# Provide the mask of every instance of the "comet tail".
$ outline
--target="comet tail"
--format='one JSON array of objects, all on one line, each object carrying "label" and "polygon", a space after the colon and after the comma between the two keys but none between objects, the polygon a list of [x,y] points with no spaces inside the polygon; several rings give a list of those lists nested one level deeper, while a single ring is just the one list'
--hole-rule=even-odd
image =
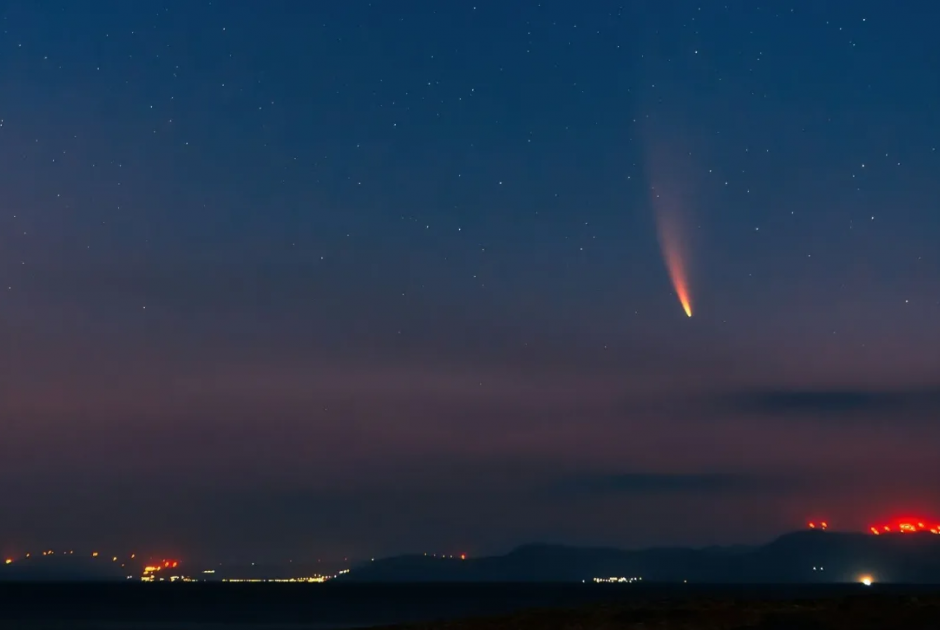
[{"label": "comet tail", "polygon": [[[671,212],[668,206],[656,204],[656,219],[663,259],[678,299],[686,315],[692,318],[692,307],[686,262],[684,255],[685,250],[679,223],[674,212]],[[655,194],[655,200],[659,201],[659,195]]]}]

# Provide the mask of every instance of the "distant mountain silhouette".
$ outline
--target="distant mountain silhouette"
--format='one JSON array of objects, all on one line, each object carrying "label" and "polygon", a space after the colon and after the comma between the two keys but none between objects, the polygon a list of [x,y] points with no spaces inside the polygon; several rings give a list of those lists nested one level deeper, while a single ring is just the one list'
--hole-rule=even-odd
[{"label": "distant mountain silhouette", "polygon": [[554,545],[525,545],[505,555],[462,560],[419,555],[409,555],[373,561],[353,568],[342,580],[360,582],[569,582],[614,577],[640,577],[646,582],[732,583],[828,583],[859,582],[862,576],[869,575],[877,582],[916,584],[940,584],[940,536],[927,533],[883,535],[825,532],[817,530],[787,534],[760,547],[659,548],[631,551],[608,548],[582,548]]},{"label": "distant mountain silhouette", "polygon": [[128,575],[137,569],[129,570],[109,561],[75,556],[63,555],[57,557],[22,560],[12,564],[0,566],[0,581],[39,582],[109,581],[126,580]]},{"label": "distant mountain silhouette", "polygon": [[[754,547],[660,548],[629,550],[538,544],[524,545],[505,555],[464,559],[409,555],[377,560],[352,567],[350,572],[336,579],[340,582],[589,582],[596,578],[641,577],[643,582],[758,584],[762,583],[797,584],[858,582],[866,574],[876,582],[908,584],[940,584],[940,536],[927,533],[881,535],[829,532],[813,530],[786,534],[765,545]],[[130,576],[138,580],[141,568],[74,555],[21,561],[0,566],[0,581],[124,581]],[[298,574],[296,565],[264,568],[263,575],[248,575],[246,570],[236,571],[238,577],[272,577]],[[210,579],[219,579],[232,571],[223,571]]]}]

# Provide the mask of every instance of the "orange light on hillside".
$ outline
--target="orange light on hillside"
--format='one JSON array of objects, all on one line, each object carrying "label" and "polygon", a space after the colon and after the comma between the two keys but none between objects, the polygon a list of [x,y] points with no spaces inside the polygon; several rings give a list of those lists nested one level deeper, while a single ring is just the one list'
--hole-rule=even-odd
[{"label": "orange light on hillside", "polygon": [[8,565],[13,563],[13,559],[9,558],[7,558],[4,563]]},{"label": "orange light on hillside", "polygon": [[466,560],[466,554],[460,554],[460,559],[462,560]]},{"label": "orange light on hillside", "polygon": [[921,533],[940,534],[940,524],[932,524],[925,520],[912,518],[901,518],[885,524],[871,526],[869,529],[872,533],[898,533],[902,534]]}]

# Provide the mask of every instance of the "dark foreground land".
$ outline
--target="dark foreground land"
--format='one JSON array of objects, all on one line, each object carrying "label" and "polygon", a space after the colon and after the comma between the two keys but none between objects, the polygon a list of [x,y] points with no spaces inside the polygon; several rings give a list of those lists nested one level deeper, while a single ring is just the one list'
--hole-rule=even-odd
[{"label": "dark foreground land", "polygon": [[739,600],[734,598],[716,599],[675,600],[594,606],[571,610],[534,610],[501,617],[395,626],[397,630],[715,630],[940,630],[940,596],[886,595],[871,594],[833,598],[780,601]]},{"label": "dark foreground land", "polygon": [[391,628],[415,630],[617,630],[621,629],[794,630],[940,630],[940,587],[876,585],[772,585],[750,586],[542,584],[159,584],[20,584],[0,584],[0,630],[194,630],[348,630],[352,628]]}]

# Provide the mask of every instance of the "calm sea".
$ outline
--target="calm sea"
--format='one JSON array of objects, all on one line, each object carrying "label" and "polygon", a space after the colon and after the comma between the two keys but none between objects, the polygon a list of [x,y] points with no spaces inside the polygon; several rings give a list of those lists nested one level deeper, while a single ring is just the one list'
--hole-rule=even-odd
[{"label": "calm sea", "polygon": [[684,599],[692,597],[779,598],[817,597],[859,591],[856,585],[841,587],[708,587],[640,585],[456,584],[424,585],[295,584],[0,584],[0,628],[23,630],[226,630],[242,628],[248,630],[334,630],[380,626],[402,623],[496,615],[534,608],[571,608],[596,603],[644,599]]}]

